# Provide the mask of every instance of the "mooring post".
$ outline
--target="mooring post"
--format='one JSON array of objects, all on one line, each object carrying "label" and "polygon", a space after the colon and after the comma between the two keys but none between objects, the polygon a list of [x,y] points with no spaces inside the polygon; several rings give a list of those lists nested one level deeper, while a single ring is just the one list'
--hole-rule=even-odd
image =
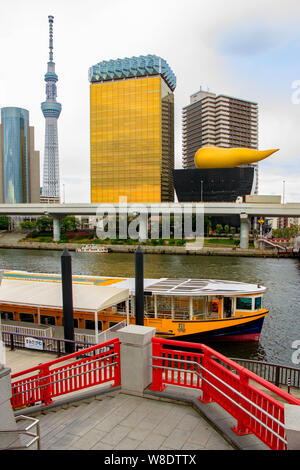
[{"label": "mooring post", "polygon": [[135,309],[136,325],[144,326],[144,253],[139,245],[135,254]]},{"label": "mooring post", "polygon": [[[73,306],[73,300],[72,277],[72,261],[71,256],[67,249],[64,249],[61,259],[62,283],[62,289],[63,311],[64,335],[64,339],[74,341],[74,329]],[[74,343],[66,342],[65,345],[65,350],[68,354],[74,352]]]}]

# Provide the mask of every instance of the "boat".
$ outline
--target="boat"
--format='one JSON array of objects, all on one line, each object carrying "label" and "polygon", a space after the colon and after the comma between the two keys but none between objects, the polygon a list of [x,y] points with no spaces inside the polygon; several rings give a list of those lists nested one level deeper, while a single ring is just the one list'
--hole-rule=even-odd
[{"label": "boat", "polygon": [[83,245],[76,249],[76,252],[93,253],[108,253],[109,251],[109,250],[105,245],[91,244],[85,244],[87,245]]},{"label": "boat", "polygon": [[[190,342],[221,341],[259,341],[264,320],[270,311],[263,306],[263,296],[266,290],[263,285],[223,280],[202,279],[162,278],[160,279],[144,279],[144,326],[156,328],[156,336],[164,338]],[[101,295],[101,287],[119,288],[118,292],[123,289],[127,296],[104,309],[99,309],[96,314],[83,308],[79,310],[74,309],[74,324],[76,328],[93,329],[99,331],[104,331],[125,320],[127,324],[135,324],[135,279],[98,276],[73,276],[73,289],[77,284],[99,286],[99,299]],[[31,315],[32,321],[50,324],[62,326],[62,309],[39,306],[38,316],[36,307],[20,302],[17,306],[12,297],[11,304],[3,302],[0,286],[0,311],[6,312],[8,320],[30,321],[28,315]],[[56,283],[61,283],[61,276],[57,274],[44,274],[15,271],[4,271],[2,280],[29,281],[41,284],[41,282]]]}]

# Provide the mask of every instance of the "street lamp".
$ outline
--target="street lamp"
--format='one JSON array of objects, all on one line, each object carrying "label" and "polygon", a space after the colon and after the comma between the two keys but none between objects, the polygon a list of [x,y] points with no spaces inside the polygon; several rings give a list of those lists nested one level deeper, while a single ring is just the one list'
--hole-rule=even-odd
[{"label": "street lamp", "polygon": [[283,180],[283,199],[282,203],[285,204],[285,180]]}]

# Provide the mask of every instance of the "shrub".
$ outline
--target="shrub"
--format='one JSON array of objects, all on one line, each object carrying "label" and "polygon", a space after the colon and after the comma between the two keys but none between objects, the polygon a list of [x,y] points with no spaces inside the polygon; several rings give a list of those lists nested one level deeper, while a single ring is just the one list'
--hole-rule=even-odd
[{"label": "shrub", "polygon": [[223,231],[223,226],[221,224],[217,224],[216,227],[216,231],[219,236]]},{"label": "shrub", "polygon": [[52,237],[48,237],[44,236],[45,237],[39,237],[38,240],[40,242],[51,243],[53,241]]},{"label": "shrub", "polygon": [[7,216],[0,216],[0,229],[5,230],[7,230],[9,225],[9,220]]},{"label": "shrub", "polygon": [[31,232],[30,236],[31,238],[35,238],[39,237],[39,232],[35,230]]},{"label": "shrub", "polygon": [[22,229],[32,229],[36,228],[36,221],[32,221],[26,220],[22,222],[21,221],[20,225]]}]

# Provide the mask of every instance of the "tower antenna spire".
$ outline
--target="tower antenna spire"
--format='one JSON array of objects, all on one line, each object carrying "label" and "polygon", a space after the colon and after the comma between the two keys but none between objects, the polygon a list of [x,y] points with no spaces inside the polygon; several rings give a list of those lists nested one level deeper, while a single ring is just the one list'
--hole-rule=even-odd
[{"label": "tower antenna spire", "polygon": [[60,115],[62,106],[56,101],[57,93],[57,89],[56,84],[58,80],[58,76],[55,72],[55,64],[53,61],[53,27],[54,17],[49,15],[48,17],[49,27],[49,60],[47,64],[47,73],[45,74],[46,90],[46,100],[40,105],[45,119],[45,140],[43,184],[42,195],[49,199],[51,197],[53,201],[59,199],[60,191],[59,168],[58,138],[57,127],[57,121]]},{"label": "tower antenna spire", "polygon": [[53,27],[54,17],[50,15],[48,16],[49,26],[49,61],[52,62],[53,62]]}]

